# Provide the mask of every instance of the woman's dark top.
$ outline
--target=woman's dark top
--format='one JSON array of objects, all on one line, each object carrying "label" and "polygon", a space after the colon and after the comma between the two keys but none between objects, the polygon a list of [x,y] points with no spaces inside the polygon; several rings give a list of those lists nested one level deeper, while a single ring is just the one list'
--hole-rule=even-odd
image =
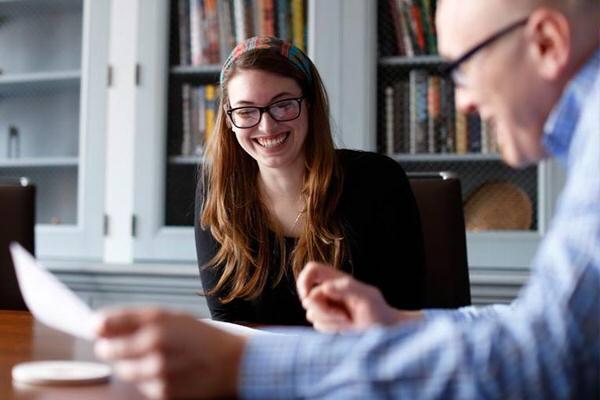
[{"label": "woman's dark top", "polygon": [[[344,185],[338,209],[350,253],[350,259],[342,268],[359,280],[379,288],[390,306],[402,309],[419,309],[423,307],[425,286],[424,257],[423,241],[418,209],[405,172],[397,162],[385,156],[376,153],[346,150],[336,150],[344,172]],[[237,299],[225,304],[220,303],[217,295],[207,297],[208,305],[213,319],[231,322],[277,325],[309,325],[297,294],[294,275],[288,262],[289,271],[274,288],[275,271],[271,276],[263,292],[253,300]],[[208,231],[202,230],[199,226],[200,201],[196,202],[196,242],[201,281],[205,292],[215,287],[221,275],[221,269],[209,268],[204,265],[215,255],[219,245]],[[296,239],[286,237],[287,255],[293,248]],[[279,257],[273,261],[279,266]]]}]

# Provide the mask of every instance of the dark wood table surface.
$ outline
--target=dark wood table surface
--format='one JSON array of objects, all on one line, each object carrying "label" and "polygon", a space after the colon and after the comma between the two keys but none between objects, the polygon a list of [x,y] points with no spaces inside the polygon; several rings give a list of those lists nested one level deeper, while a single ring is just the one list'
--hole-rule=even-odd
[{"label": "dark wood table surface", "polygon": [[34,320],[32,316],[27,312],[0,310],[0,400],[28,400],[32,399],[45,400],[96,400],[115,399],[140,400],[145,398],[135,387],[112,378],[107,383],[83,386],[70,387],[66,386],[37,386],[21,387],[12,382],[11,373],[12,367],[21,362],[37,360],[65,360],[96,361],[93,354],[92,343],[78,339],[49,328]]}]

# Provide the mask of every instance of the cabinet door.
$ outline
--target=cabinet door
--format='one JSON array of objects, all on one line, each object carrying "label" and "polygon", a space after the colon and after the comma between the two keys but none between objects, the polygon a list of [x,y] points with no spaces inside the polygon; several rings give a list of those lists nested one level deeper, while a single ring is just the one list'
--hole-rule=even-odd
[{"label": "cabinet door", "polygon": [[[286,38],[305,48],[308,40],[306,18],[313,3],[306,0],[274,0],[270,3],[244,0],[221,1],[209,0],[172,0],[168,1],[147,1],[139,10],[139,35],[138,54],[142,75],[137,95],[136,138],[137,147],[135,167],[135,197],[136,233],[133,256],[137,260],[170,260],[194,262],[196,258],[193,229],[196,181],[202,162],[201,156],[205,137],[210,130],[216,111],[220,67],[237,41],[263,32]],[[270,9],[262,8],[268,3]]]},{"label": "cabinet door", "polygon": [[469,263],[473,266],[515,268],[525,268],[529,266],[551,214],[561,181],[555,163],[549,162],[517,170],[505,165],[501,159],[493,128],[476,115],[465,115],[457,110],[454,103],[454,86],[450,78],[439,71],[443,61],[437,54],[437,41],[434,24],[436,1],[415,3],[411,5],[398,1],[378,0],[377,21],[377,110],[376,114],[377,150],[399,161],[407,172],[426,172],[449,171],[456,173],[461,180],[467,230]]},{"label": "cabinet door", "polygon": [[0,0],[0,111],[0,178],[27,177],[37,188],[36,211],[36,253],[42,258],[61,258],[65,257],[98,258],[102,255],[102,222],[104,150],[103,132],[106,83],[106,66],[109,0],[58,0],[54,1]]}]

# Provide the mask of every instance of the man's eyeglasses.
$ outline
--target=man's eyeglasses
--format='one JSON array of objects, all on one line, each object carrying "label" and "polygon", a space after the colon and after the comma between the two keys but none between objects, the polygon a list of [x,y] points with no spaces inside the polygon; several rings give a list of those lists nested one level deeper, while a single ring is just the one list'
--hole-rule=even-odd
[{"label": "man's eyeglasses", "polygon": [[263,107],[251,106],[237,107],[226,111],[232,123],[238,128],[244,129],[251,128],[259,124],[262,118],[263,112],[268,112],[271,118],[279,122],[291,121],[299,117],[301,110],[301,104],[305,97],[299,97],[280,100]]},{"label": "man's eyeglasses", "polygon": [[465,76],[461,72],[459,68],[461,64],[468,60],[478,52],[514,30],[525,25],[528,21],[528,16],[511,24],[492,35],[475,46],[466,52],[456,60],[441,67],[441,72],[451,76],[455,84],[459,86],[466,86],[467,80]]}]

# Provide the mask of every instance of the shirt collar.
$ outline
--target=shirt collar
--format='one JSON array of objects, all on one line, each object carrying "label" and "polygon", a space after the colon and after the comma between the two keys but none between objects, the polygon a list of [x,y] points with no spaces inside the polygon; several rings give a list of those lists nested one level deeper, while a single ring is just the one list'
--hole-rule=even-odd
[{"label": "shirt collar", "polygon": [[544,129],[543,143],[548,152],[562,161],[566,163],[572,137],[578,123],[581,111],[585,103],[585,100],[595,81],[600,70],[600,49],[598,49],[568,84],[559,101],[552,111],[545,124]]}]

